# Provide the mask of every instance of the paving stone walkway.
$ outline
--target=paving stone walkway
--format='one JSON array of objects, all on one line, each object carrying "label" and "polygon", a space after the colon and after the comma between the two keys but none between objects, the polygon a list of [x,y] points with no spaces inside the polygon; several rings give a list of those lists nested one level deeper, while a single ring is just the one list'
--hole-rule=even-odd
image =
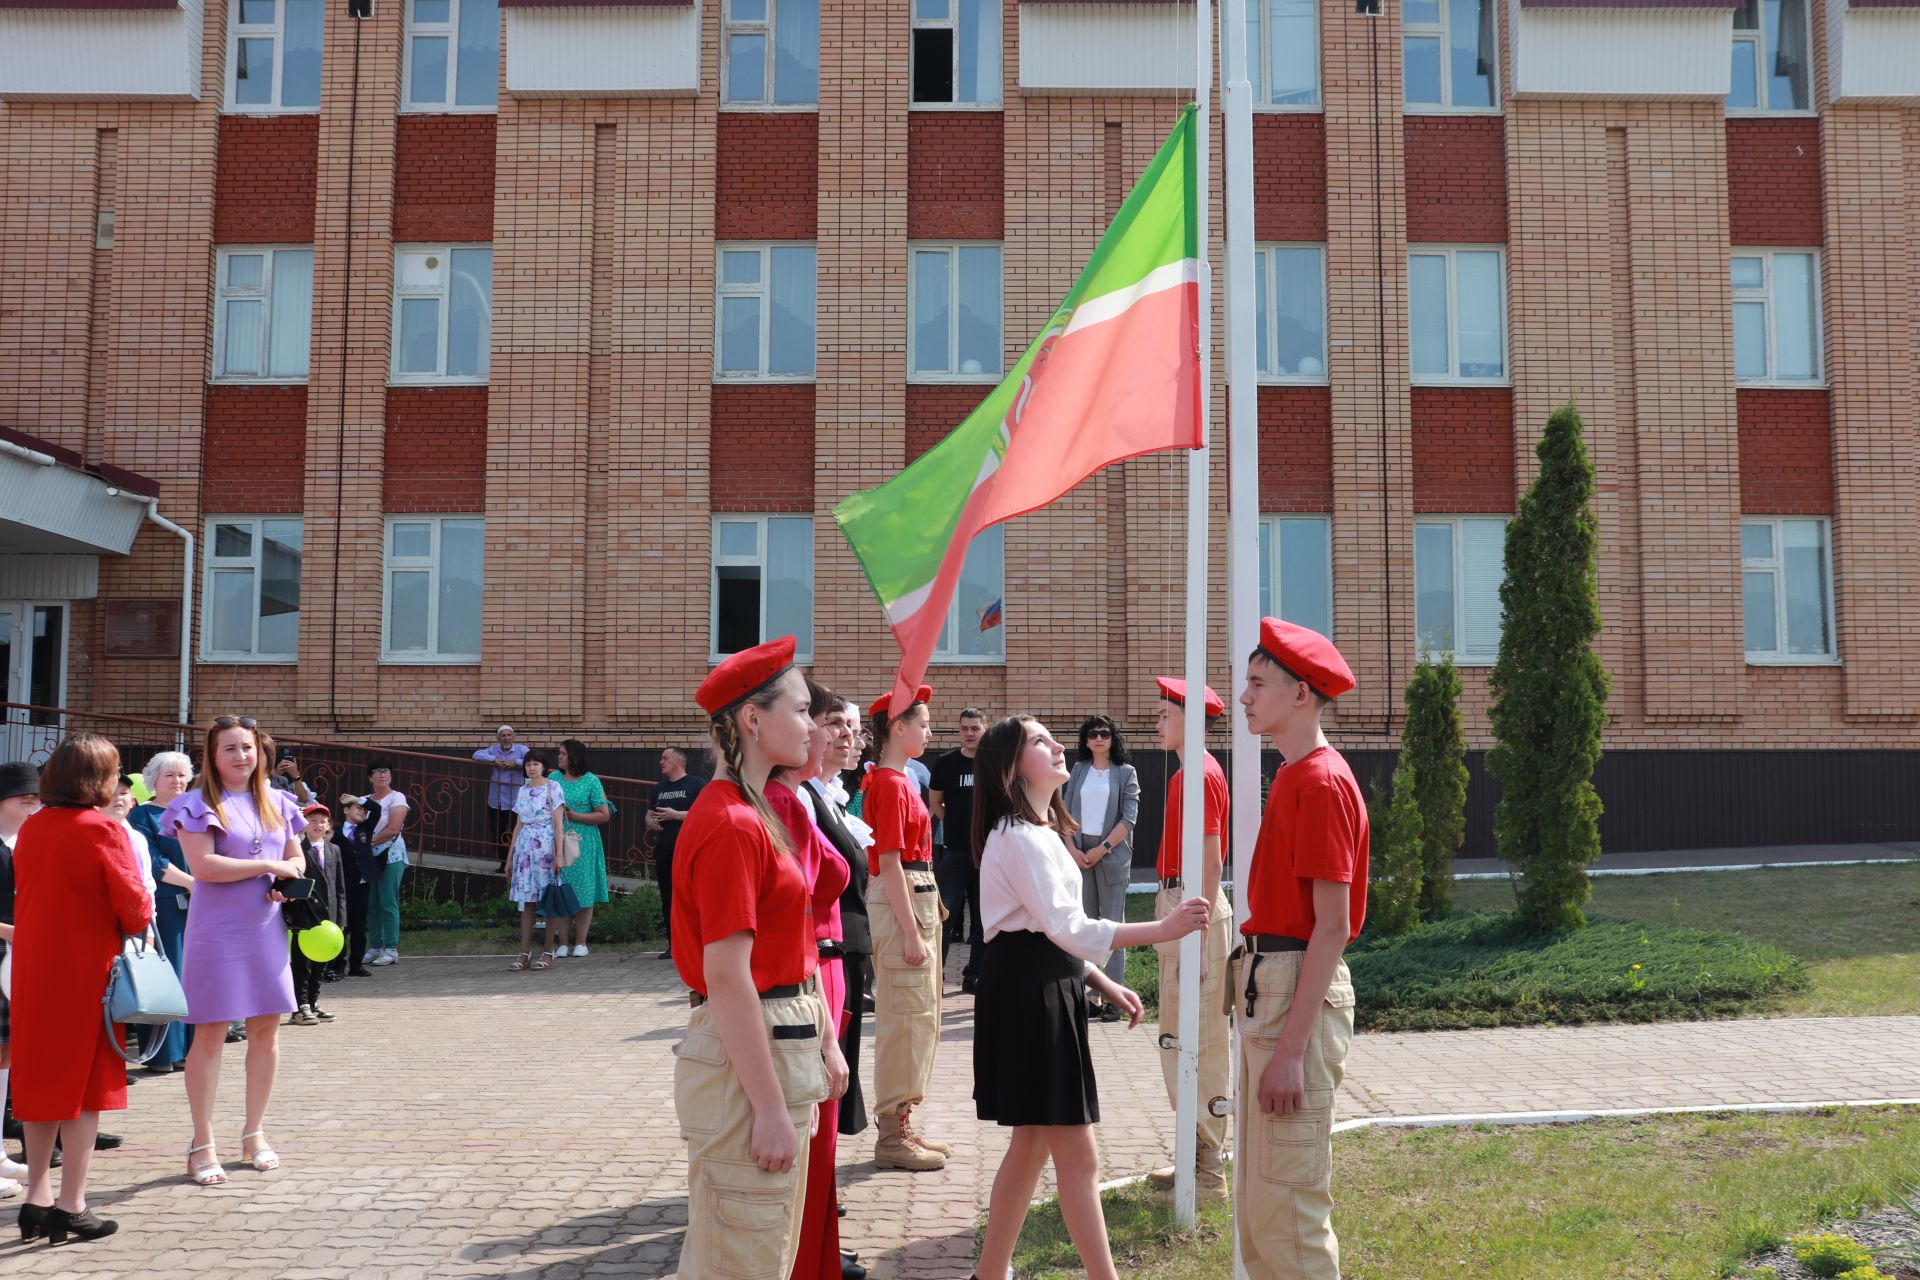
[{"label": "paving stone walkway", "polygon": [[[685,1001],[667,963],[604,953],[545,974],[506,973],[504,958],[421,959],[325,990],[338,1021],[325,1027],[282,1029],[282,1073],[269,1127],[286,1166],[258,1175],[239,1162],[242,1048],[228,1047],[217,1130],[233,1181],[202,1191],[182,1179],[188,1128],[181,1077],[144,1077],[109,1128],[127,1137],[122,1149],[95,1158],[93,1204],[122,1223],[120,1235],[91,1245],[21,1247],[10,1239],[13,1202],[0,1202],[0,1275],[17,1276],[135,1275],[148,1280],[224,1275],[301,1278],[514,1277],[667,1276],[684,1226],[684,1161],[671,1105],[672,1047],[684,1026]],[[1920,1096],[1920,1017],[1379,1036],[1358,1037],[1340,1110],[1349,1116]],[[949,1169],[937,1174],[878,1173],[866,1162],[872,1137],[845,1140],[841,1159],[850,1207],[845,1240],[871,1264],[874,1280],[951,1280],[968,1276],[976,1222],[1005,1141],[1000,1131],[973,1122],[968,1051],[971,999],[950,992],[940,1065],[922,1126],[956,1148]],[[1095,1027],[1105,1118],[1100,1132],[1107,1177],[1135,1175],[1168,1157],[1172,1139],[1149,1028]]]}]

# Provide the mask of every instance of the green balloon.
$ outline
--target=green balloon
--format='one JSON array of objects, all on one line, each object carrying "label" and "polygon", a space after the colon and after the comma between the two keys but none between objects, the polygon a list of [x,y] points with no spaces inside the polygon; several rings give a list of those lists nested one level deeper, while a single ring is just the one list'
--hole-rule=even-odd
[{"label": "green balloon", "polygon": [[344,936],[338,924],[332,921],[323,921],[317,926],[301,931],[296,937],[302,953],[310,960],[317,963],[325,963],[337,957],[344,948]]}]

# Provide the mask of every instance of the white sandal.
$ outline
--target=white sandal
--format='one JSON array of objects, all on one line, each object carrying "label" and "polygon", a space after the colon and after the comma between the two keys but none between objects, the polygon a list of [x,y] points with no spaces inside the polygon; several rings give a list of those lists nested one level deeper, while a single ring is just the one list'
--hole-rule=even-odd
[{"label": "white sandal", "polygon": [[[265,1140],[264,1129],[242,1135],[243,1158],[247,1159],[254,1169],[259,1172],[271,1171],[280,1167],[280,1158]],[[261,1138],[260,1146],[249,1156],[245,1154],[245,1145],[248,1139]]]},{"label": "white sandal", "polygon": [[228,1181],[228,1176],[216,1157],[208,1164],[196,1166],[192,1159],[194,1155],[204,1151],[212,1151],[216,1144],[211,1143],[190,1147],[187,1153],[187,1173],[190,1179],[202,1188],[222,1184]]}]

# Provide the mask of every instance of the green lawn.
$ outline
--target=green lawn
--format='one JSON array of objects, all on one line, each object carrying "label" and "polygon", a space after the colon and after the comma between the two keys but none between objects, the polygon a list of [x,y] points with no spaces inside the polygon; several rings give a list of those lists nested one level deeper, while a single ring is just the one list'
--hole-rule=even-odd
[{"label": "green lawn", "polygon": [[[1364,1131],[1335,1138],[1336,1219],[1347,1280],[1709,1280],[1737,1273],[1742,1259],[1828,1220],[1855,1216],[1888,1202],[1902,1181],[1920,1176],[1920,1107],[1783,1116],[1741,1115],[1665,1117],[1564,1126]],[[1177,1234],[1169,1210],[1152,1205],[1143,1187],[1108,1194],[1107,1210],[1118,1270],[1130,1280],[1215,1280],[1232,1275],[1227,1207],[1209,1205],[1194,1236]],[[1021,1280],[1066,1280],[1083,1274],[1050,1200],[1030,1217],[1014,1267]]]},{"label": "green lawn", "polygon": [[[1593,879],[1592,916],[1734,932],[1782,948],[1807,962],[1809,982],[1804,990],[1781,997],[1766,1012],[1822,1016],[1920,1013],[1920,863]],[[1456,904],[1469,910],[1511,909],[1512,894],[1505,882],[1471,881],[1456,884]]]}]

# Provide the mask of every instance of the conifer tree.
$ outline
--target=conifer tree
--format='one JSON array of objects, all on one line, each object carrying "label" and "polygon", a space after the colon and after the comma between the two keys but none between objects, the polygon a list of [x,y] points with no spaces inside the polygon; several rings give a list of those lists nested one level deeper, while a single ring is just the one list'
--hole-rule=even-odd
[{"label": "conifer tree", "polygon": [[1424,862],[1420,907],[1422,917],[1429,921],[1445,918],[1452,910],[1452,863],[1464,839],[1468,773],[1465,761],[1466,743],[1459,709],[1462,681],[1450,656],[1437,659],[1423,655],[1404,693],[1407,716],[1399,758],[1413,771]]},{"label": "conifer tree", "polygon": [[1403,752],[1388,787],[1375,778],[1370,809],[1372,875],[1369,890],[1367,921],[1370,930],[1390,937],[1408,933],[1420,924],[1421,885],[1423,870],[1419,812],[1416,797],[1416,779]]}]

